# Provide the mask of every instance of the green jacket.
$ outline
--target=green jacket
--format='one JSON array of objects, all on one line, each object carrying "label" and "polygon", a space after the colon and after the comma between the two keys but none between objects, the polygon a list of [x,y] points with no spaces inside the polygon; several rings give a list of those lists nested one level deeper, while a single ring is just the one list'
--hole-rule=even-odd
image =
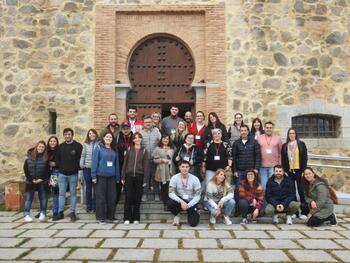
[{"label": "green jacket", "polygon": [[[328,189],[325,183],[316,178],[312,185],[309,187],[311,187],[309,193],[305,192],[305,199],[311,210],[311,214],[321,219],[323,219],[329,217],[333,212],[334,208],[332,199],[330,198],[330,194]],[[317,205],[317,209],[311,209],[311,205],[310,205],[312,201],[315,201]]]}]

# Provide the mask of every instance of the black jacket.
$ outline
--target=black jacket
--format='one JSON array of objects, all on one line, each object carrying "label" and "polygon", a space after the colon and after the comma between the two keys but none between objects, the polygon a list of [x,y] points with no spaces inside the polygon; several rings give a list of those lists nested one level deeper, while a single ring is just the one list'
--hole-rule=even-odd
[{"label": "black jacket", "polygon": [[261,157],[260,146],[256,140],[252,138],[248,137],[246,144],[243,144],[242,140],[241,138],[235,141],[232,148],[233,168],[235,172],[239,170],[244,171],[251,168],[255,169],[259,169],[261,165]]},{"label": "black jacket", "polygon": [[[308,157],[307,154],[307,149],[305,143],[302,141],[298,140],[297,143],[299,151],[299,155],[300,169],[302,172],[307,166]],[[282,166],[285,172],[289,172],[289,168],[288,149],[288,143],[284,143],[282,146],[281,151],[281,156]]]},{"label": "black jacket", "polygon": [[[207,146],[208,148],[208,144],[213,140],[212,135],[212,129],[215,129],[211,126],[209,126],[205,128],[204,135],[204,142]],[[228,142],[228,136],[227,132],[226,127],[224,124],[220,123],[214,128],[220,129],[222,132],[222,141],[227,142]]]},{"label": "black jacket", "polygon": [[180,161],[186,160],[185,159],[185,157],[188,157],[190,161],[191,160],[193,161],[193,165],[190,169],[189,173],[190,173],[196,176],[201,180],[202,178],[200,174],[200,166],[204,159],[204,154],[202,150],[198,148],[194,143],[187,151],[186,147],[184,146],[179,147],[176,151],[174,155],[173,160],[176,165],[177,166],[179,162],[176,162],[175,158],[178,156],[180,157]]},{"label": "black jacket", "polygon": [[290,202],[295,201],[296,197],[296,191],[294,182],[288,176],[284,175],[284,178],[280,184],[274,181],[275,177],[275,175],[273,175],[268,181],[266,187],[266,202],[274,206],[275,208],[278,204],[282,204],[286,209],[289,206]]},{"label": "black jacket", "polygon": [[34,179],[41,179],[44,181],[39,184],[43,184],[47,185],[50,177],[50,173],[48,161],[43,158],[43,155],[38,155],[36,159],[32,160],[31,158],[27,158],[24,164],[24,171],[26,178],[26,191],[35,191],[36,189],[36,184],[32,183]]}]

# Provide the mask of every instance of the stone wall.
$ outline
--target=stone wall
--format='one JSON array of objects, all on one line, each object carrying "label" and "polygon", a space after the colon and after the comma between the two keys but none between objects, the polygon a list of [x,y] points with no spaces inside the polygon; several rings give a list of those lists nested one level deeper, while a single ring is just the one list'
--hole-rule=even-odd
[{"label": "stone wall", "polygon": [[[226,64],[227,94],[222,94],[227,100],[227,116],[221,117],[231,122],[234,112],[243,112],[248,123],[256,116],[275,121],[278,129],[278,105],[293,106],[308,103],[315,98],[326,103],[348,108],[350,104],[349,79],[350,65],[350,53],[349,38],[350,24],[349,17],[350,13],[348,0],[271,0],[267,1],[249,0],[228,0],[224,1],[212,0],[105,0],[101,1],[85,0],[2,0],[0,7],[0,45],[1,49],[0,92],[0,183],[12,178],[19,177],[22,173],[22,164],[27,148],[39,139],[48,137],[49,111],[57,111],[57,132],[61,140],[63,127],[70,126],[76,131],[77,140],[82,140],[87,129],[93,126],[94,121],[95,47],[95,15],[96,5],[107,4],[111,5],[186,4],[196,5],[225,3],[226,35]],[[338,149],[325,150],[329,152],[349,156],[349,152]]]}]

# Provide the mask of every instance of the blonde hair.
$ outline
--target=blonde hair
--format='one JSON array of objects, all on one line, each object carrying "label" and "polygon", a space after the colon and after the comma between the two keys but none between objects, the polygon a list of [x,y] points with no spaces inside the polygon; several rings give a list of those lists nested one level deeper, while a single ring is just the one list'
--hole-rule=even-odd
[{"label": "blonde hair", "polygon": [[228,179],[226,175],[225,170],[221,168],[219,168],[215,173],[215,175],[210,179],[209,184],[210,182],[216,185],[216,181],[217,181],[216,179],[217,175],[221,173],[221,172],[225,175],[225,179],[224,180],[222,183],[224,187],[222,188],[224,189],[223,193],[224,197],[227,193],[227,191],[230,187],[230,183],[229,185]]}]

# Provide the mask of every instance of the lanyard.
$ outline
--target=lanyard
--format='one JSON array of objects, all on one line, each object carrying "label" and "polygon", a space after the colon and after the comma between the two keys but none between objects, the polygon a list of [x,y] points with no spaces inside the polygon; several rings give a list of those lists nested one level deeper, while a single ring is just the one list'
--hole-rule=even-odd
[{"label": "lanyard", "polygon": [[217,157],[219,154],[219,150],[222,143],[219,143],[219,144],[217,147],[215,141],[214,144],[216,152]]},{"label": "lanyard", "polygon": [[270,139],[268,143],[267,137],[270,137],[265,134],[265,136],[264,134],[265,140],[268,146],[270,146],[272,139],[272,134]]},{"label": "lanyard", "polygon": [[109,161],[112,161],[112,152],[111,148],[107,148],[109,157]]},{"label": "lanyard", "polygon": [[182,183],[182,187],[185,189],[187,189],[188,185],[188,182],[189,178],[188,176],[186,182],[183,182],[185,181],[181,178]]}]

